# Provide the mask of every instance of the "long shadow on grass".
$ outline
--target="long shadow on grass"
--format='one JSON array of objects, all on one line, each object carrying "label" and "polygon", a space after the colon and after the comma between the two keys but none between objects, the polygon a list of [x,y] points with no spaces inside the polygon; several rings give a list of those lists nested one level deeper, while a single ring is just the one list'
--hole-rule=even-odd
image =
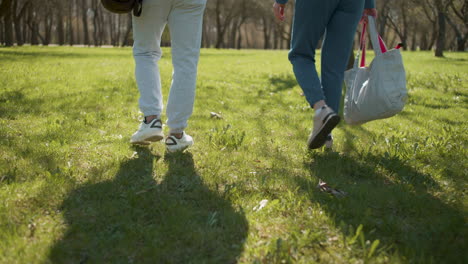
[{"label": "long shadow on grass", "polygon": [[280,92],[286,90],[291,89],[298,85],[296,80],[294,76],[290,74],[284,74],[280,75],[277,75],[269,77],[269,81],[270,85],[274,88],[273,92]]},{"label": "long shadow on grass", "polygon": [[156,183],[153,177],[153,164],[162,157],[154,156],[147,148],[137,148],[138,156],[123,163],[114,180],[85,186],[73,191],[62,205],[68,228],[62,239],[55,244],[50,253],[50,261],[56,263],[235,263],[243,249],[243,245],[248,229],[248,224],[242,211],[234,209],[231,204],[205,186],[195,168],[191,153],[181,153],[165,156],[164,160],[168,165],[168,171],[160,183]]},{"label": "long shadow on grass", "polygon": [[466,246],[467,231],[463,215],[459,210],[456,205],[448,204],[432,194],[441,189],[430,175],[425,175],[411,168],[408,164],[397,157],[377,156],[370,153],[365,154],[347,155],[335,153],[314,153],[311,160],[305,164],[311,171],[311,175],[318,177],[333,187],[344,191],[348,194],[342,199],[322,192],[316,188],[312,182],[304,178],[296,178],[297,182],[301,189],[306,192],[326,210],[340,229],[346,234],[352,236],[359,225],[363,224],[365,240],[380,240],[380,249],[392,254],[397,252],[409,263],[467,263]]},{"label": "long shadow on grass", "polygon": [[3,91],[5,92],[0,91],[0,118],[14,119],[18,116],[22,114],[27,114],[40,112],[39,111],[44,102],[44,99],[32,99],[27,97],[22,89],[18,90],[10,91]]}]

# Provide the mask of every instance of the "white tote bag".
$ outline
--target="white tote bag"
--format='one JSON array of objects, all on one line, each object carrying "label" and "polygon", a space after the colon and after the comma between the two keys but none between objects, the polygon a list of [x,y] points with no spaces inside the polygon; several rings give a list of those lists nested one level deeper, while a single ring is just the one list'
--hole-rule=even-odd
[{"label": "white tote bag", "polygon": [[[373,17],[369,17],[369,33],[375,54],[375,57],[369,67],[365,67],[365,55],[366,49],[365,40],[366,24],[364,24],[363,31],[361,38],[361,46],[362,54],[358,52],[353,68],[345,72],[345,80],[346,90],[344,110],[344,118],[346,123],[352,125],[357,125],[374,120],[387,118],[395,115],[403,110],[407,98],[406,77],[401,54],[398,48],[393,49],[388,51],[382,39],[377,32],[375,20]],[[359,60],[361,64],[358,66]]]}]

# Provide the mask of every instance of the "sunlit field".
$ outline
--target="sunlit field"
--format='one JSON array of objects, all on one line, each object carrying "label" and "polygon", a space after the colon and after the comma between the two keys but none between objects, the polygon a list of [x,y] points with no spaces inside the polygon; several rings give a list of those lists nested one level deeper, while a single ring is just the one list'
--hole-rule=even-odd
[{"label": "sunlit field", "polygon": [[[305,143],[312,127],[313,114],[295,80],[285,51],[229,50],[201,50],[195,110],[186,132],[194,137],[195,145],[184,153],[168,155],[162,142],[146,147],[133,147],[127,142],[142,120],[137,104],[138,92],[133,75],[134,64],[130,48],[119,49],[48,47],[23,47],[19,48],[0,48],[0,212],[0,263],[468,263],[467,247],[468,103],[468,53],[445,53],[446,58],[436,58],[429,52],[407,52],[403,54],[408,77],[409,100],[403,112],[395,117],[352,127],[342,122],[335,132],[334,151],[308,150]],[[168,92],[172,70],[170,49],[165,49],[160,65],[165,98]],[[317,187],[320,179],[342,195],[325,192]]]}]

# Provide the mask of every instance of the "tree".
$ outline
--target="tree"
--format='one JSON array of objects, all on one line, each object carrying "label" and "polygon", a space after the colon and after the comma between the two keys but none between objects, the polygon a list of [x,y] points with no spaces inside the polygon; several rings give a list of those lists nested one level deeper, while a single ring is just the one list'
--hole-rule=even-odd
[{"label": "tree", "polygon": [[[468,1],[463,1],[451,1],[450,6],[451,10],[454,15],[454,19],[447,15],[447,21],[453,29],[456,35],[456,40],[457,44],[456,51],[464,51],[468,37]],[[454,20],[459,19],[461,23],[460,25],[457,25]]]},{"label": "tree", "polygon": [[443,57],[443,52],[445,48],[446,40],[446,23],[447,11],[453,0],[435,0],[435,7],[437,8],[437,12],[438,30],[436,44],[435,56],[438,57]]},{"label": "tree", "polygon": [[4,0],[0,6],[0,17],[3,16],[4,34],[5,42],[5,46],[13,46],[14,42],[13,37],[13,21],[12,16],[13,0]]},{"label": "tree", "polygon": [[23,35],[22,31],[21,22],[26,12],[28,6],[30,5],[31,1],[29,0],[21,2],[20,0],[15,0],[13,3],[12,13],[14,25],[15,32],[16,42],[18,46],[22,46],[24,43]]},{"label": "tree", "polygon": [[[104,10],[99,0],[0,0],[0,44],[7,45],[30,43],[34,45],[41,43],[45,45],[52,43],[62,45],[67,44],[72,45],[79,44],[100,46],[101,45],[132,45],[132,15],[117,15]],[[443,51],[448,50],[465,51],[468,40],[468,0],[376,0],[378,11],[378,31],[389,45],[394,45],[398,42],[404,42],[407,48],[413,50],[430,50],[435,47],[437,56],[443,55]],[[203,22],[202,46],[221,48],[256,48],[275,49],[290,48],[294,0],[289,0],[286,11],[287,21],[279,22],[274,18],[272,10],[273,0],[208,0]],[[170,45],[166,31],[161,44]]]},{"label": "tree", "polygon": [[88,26],[88,7],[89,9],[88,1],[86,0],[81,0],[81,11],[83,28],[84,40],[84,44],[86,45],[90,45],[89,35]]}]

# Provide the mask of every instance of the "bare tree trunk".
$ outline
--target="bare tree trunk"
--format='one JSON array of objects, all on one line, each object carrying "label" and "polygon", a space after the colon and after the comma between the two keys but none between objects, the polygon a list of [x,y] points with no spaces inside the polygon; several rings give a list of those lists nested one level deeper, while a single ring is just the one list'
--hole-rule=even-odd
[{"label": "bare tree trunk", "polygon": [[27,21],[27,16],[26,16],[29,9],[29,6],[28,6],[25,11],[25,15],[23,19],[21,24],[22,28],[22,37],[24,42],[27,42],[30,37],[30,31],[28,30]]},{"label": "bare tree trunk", "polygon": [[21,19],[15,19],[14,24],[15,34],[17,46],[22,46],[24,45],[24,41],[23,36],[21,24]]},{"label": "bare tree trunk", "polygon": [[126,30],[123,41],[122,42],[122,46],[130,46],[130,38],[132,30],[132,15],[128,13],[127,20]]},{"label": "bare tree trunk", "polygon": [[82,30],[80,26],[80,10],[79,6],[77,2],[73,0],[75,8],[75,15],[74,15],[76,26],[76,40],[77,44],[83,44],[82,40],[81,39],[82,34]]},{"label": "bare tree trunk", "polygon": [[379,28],[378,30],[381,37],[384,38],[385,38],[386,28],[388,23],[389,17],[389,10],[390,12],[389,4],[392,2],[390,1],[384,1],[383,5],[380,9],[379,7],[379,14],[377,17]]},{"label": "bare tree trunk", "polygon": [[246,45],[247,47],[251,47],[252,49],[252,47],[249,37],[249,31],[246,27],[244,32],[245,32]]},{"label": "bare tree trunk", "polygon": [[[408,9],[408,3],[404,1],[403,0],[400,4],[399,8],[399,12],[397,16],[392,17],[388,17],[389,24],[393,30],[398,36],[400,38],[400,42],[404,43],[403,49],[406,49],[407,45],[409,28]],[[401,21],[402,25],[399,24],[399,21]]]},{"label": "bare tree trunk", "polygon": [[237,40],[237,49],[239,49],[239,51],[242,47],[241,48],[242,44],[242,27],[240,27],[239,30],[239,32]]},{"label": "bare tree trunk", "polygon": [[231,24],[230,36],[229,41],[229,48],[235,48],[236,38],[236,36],[238,32],[238,24],[240,20],[238,19],[234,19]]},{"label": "bare tree trunk", "polygon": [[93,34],[94,44],[95,46],[99,46],[99,20],[98,5],[97,0],[92,0],[92,6],[94,14],[93,19]]},{"label": "bare tree trunk", "polygon": [[456,37],[456,50],[461,52],[464,51],[467,38],[468,34],[465,34],[465,36],[462,36],[462,34],[460,30],[459,30],[457,26],[448,15],[446,18],[448,23],[450,24],[453,29],[455,33]]},{"label": "bare tree trunk", "polygon": [[14,1],[13,3],[12,10],[12,15],[14,26],[16,42],[18,46],[22,46],[24,44],[23,42],[20,23],[20,15],[16,15],[17,10],[18,6],[18,1]]},{"label": "bare tree trunk", "polygon": [[412,51],[416,51],[417,47],[416,32],[416,30],[414,30],[412,36],[411,42],[411,46],[410,50]]},{"label": "bare tree trunk", "polygon": [[60,4],[57,9],[56,13],[57,25],[57,29],[58,44],[60,45],[64,45],[65,43],[65,35],[64,22],[62,12],[63,11],[62,8],[61,4]]},{"label": "bare tree trunk", "polygon": [[264,49],[269,49],[270,47],[270,30],[271,32],[269,25],[268,20],[269,19],[264,16],[262,18],[263,25],[264,41]]},{"label": "bare tree trunk", "polygon": [[443,52],[445,48],[445,40],[446,30],[445,15],[443,11],[439,10],[438,15],[438,30],[436,46],[435,55],[437,57],[444,57]]},{"label": "bare tree trunk", "polygon": [[33,19],[31,26],[31,45],[39,45],[39,40],[40,36],[39,31],[39,24],[34,20]]},{"label": "bare tree trunk", "polygon": [[90,44],[89,36],[88,23],[88,18],[87,14],[88,6],[88,1],[86,0],[81,0],[82,2],[81,8],[82,16],[83,29],[84,39],[84,45],[85,45],[89,46]]},{"label": "bare tree trunk", "polygon": [[7,14],[7,13],[11,13],[12,0],[2,0],[4,1],[0,2],[0,18],[1,18]]},{"label": "bare tree trunk", "polygon": [[421,34],[420,41],[420,50],[425,50],[423,51],[429,50],[429,49],[428,45],[429,46],[427,38],[427,34],[423,34],[425,33]]},{"label": "bare tree trunk", "polygon": [[68,35],[69,45],[72,46],[75,44],[74,32],[73,27],[73,1],[70,0],[69,2],[68,9],[68,21],[67,25],[68,29]]},{"label": "bare tree trunk", "polygon": [[[17,15],[16,13],[15,15],[17,8],[16,4],[14,10],[15,10],[14,16],[15,30],[15,31],[17,43],[18,46],[22,46],[26,40],[25,33],[28,30],[22,25],[26,24],[25,20],[24,18],[29,6],[31,5],[31,1],[27,0],[20,9]],[[15,1],[15,3],[18,3],[18,1]]]},{"label": "bare tree trunk", "polygon": [[432,5],[430,1],[425,1],[422,6],[423,7],[423,11],[425,15],[430,23],[432,29],[431,31],[431,35],[430,39],[427,39],[427,35],[423,37],[427,40],[427,44],[424,50],[431,50],[436,39],[437,35],[437,19],[436,15],[438,15],[434,12],[434,8]]},{"label": "bare tree trunk", "polygon": [[44,20],[44,29],[45,35],[43,39],[42,38],[43,44],[43,45],[47,46],[48,45],[51,43],[52,33],[52,27],[54,23],[53,19],[54,17],[52,11],[52,9],[48,8],[46,12],[46,17]]},{"label": "bare tree trunk", "polygon": [[13,35],[13,28],[12,11],[12,7],[10,4],[9,9],[10,7],[9,11],[6,12],[4,16],[4,21],[5,39],[5,46],[13,46],[14,42]]},{"label": "bare tree trunk", "polygon": [[4,41],[4,27],[2,19],[0,19],[0,46],[3,45]]},{"label": "bare tree trunk", "polygon": [[102,46],[105,42],[106,44],[106,27],[104,27],[104,22],[105,20],[104,13],[103,13],[101,8],[98,8],[98,12],[99,14],[98,18],[99,32],[99,45]]},{"label": "bare tree trunk", "polygon": [[108,27],[110,35],[110,44],[114,46],[115,46],[115,15],[111,14],[110,16],[109,14],[109,22]]},{"label": "bare tree trunk", "polygon": [[217,31],[216,29],[217,35],[217,39],[215,47],[218,49],[222,47],[224,37],[224,33],[225,29],[221,21],[221,9],[220,11],[221,5],[221,0],[216,0],[216,21]]},{"label": "bare tree trunk", "polygon": [[[396,41],[398,37],[398,36],[397,34],[393,34],[393,36],[389,43],[391,44],[389,45],[390,47],[394,46],[396,45],[394,44],[398,42]],[[372,45],[370,42],[370,46]]]},{"label": "bare tree trunk", "polygon": [[117,19],[117,27],[116,32],[117,30],[116,39],[114,46],[118,46],[120,42],[121,34],[121,26],[122,18],[121,20],[122,16],[120,14]]},{"label": "bare tree trunk", "polygon": [[209,26],[207,22],[208,19],[206,18],[209,16],[203,16],[203,22],[202,39],[202,48],[206,48],[208,45],[207,46],[208,36],[208,30]]},{"label": "bare tree trunk", "polygon": [[433,46],[434,47],[437,37],[437,26],[435,26],[432,32],[431,37],[429,41],[428,48],[428,50],[432,50]]}]

